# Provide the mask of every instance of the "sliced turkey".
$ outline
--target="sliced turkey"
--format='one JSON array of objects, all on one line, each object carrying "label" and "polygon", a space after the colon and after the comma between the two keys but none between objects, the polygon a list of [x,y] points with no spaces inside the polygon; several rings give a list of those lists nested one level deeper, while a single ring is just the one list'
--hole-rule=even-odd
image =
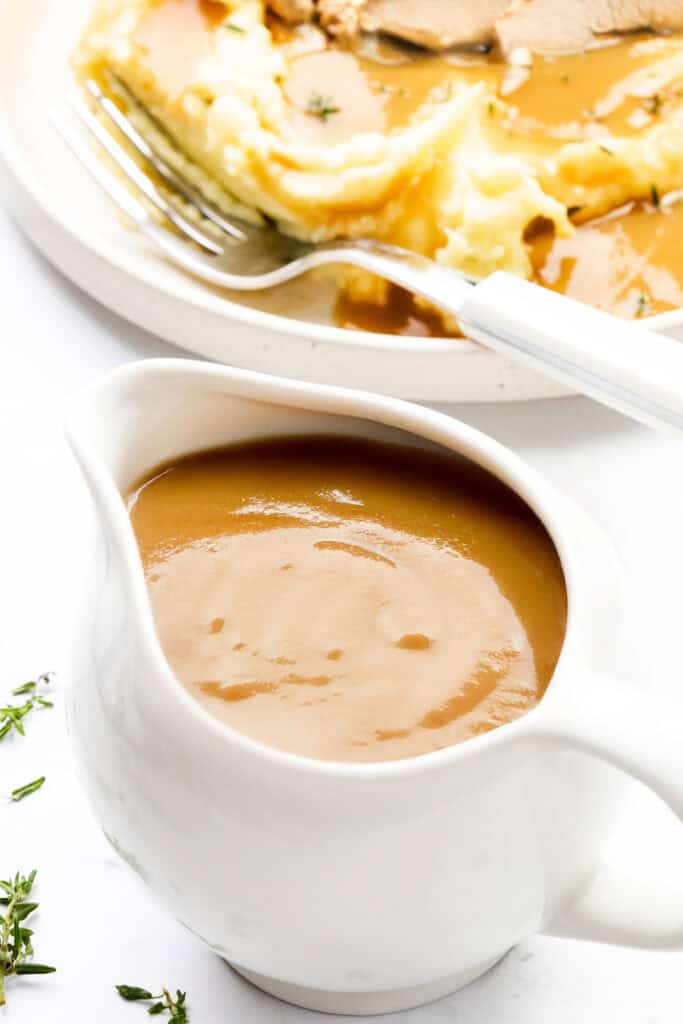
[{"label": "sliced turkey", "polygon": [[432,50],[443,50],[451,47],[493,43],[495,37],[495,21],[509,8],[510,0],[480,0],[474,3],[468,0],[367,0],[360,17],[361,27],[366,31],[380,31]]},{"label": "sliced turkey", "polygon": [[683,30],[683,0],[570,0],[514,0],[496,24],[496,36],[504,54],[508,55],[517,50],[526,50],[545,55],[583,51],[604,34],[620,33],[649,28],[659,32]]}]

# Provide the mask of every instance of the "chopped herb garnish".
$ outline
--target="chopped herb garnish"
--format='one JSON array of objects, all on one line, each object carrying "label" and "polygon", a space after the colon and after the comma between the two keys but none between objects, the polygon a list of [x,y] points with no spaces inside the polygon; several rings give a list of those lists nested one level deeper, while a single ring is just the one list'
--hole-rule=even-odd
[{"label": "chopped herb garnish", "polygon": [[392,86],[387,83],[376,81],[372,81],[371,84],[373,91],[383,94],[387,94],[404,98],[409,95],[409,91],[403,87]]},{"label": "chopped herb garnish", "polygon": [[222,27],[227,30],[234,32],[234,33],[245,34],[246,30],[245,28],[231,21],[228,21],[223,23]]},{"label": "chopped herb garnish", "polygon": [[310,115],[318,117],[320,120],[325,121],[331,116],[340,112],[340,108],[337,105],[333,97],[327,96],[315,92],[310,94],[306,111]]},{"label": "chopped herb garnish", "polygon": [[661,111],[663,103],[662,97],[659,93],[655,93],[653,96],[646,99],[644,104],[647,111],[656,117]]},{"label": "chopped herb garnish", "polygon": [[635,314],[636,317],[642,317],[647,311],[649,304],[649,297],[642,291],[637,298]]},{"label": "chopped herb garnish", "polygon": [[149,991],[140,987],[125,985],[117,985],[116,989],[121,997],[127,1001],[140,1001],[152,1003],[147,1009],[148,1015],[158,1015],[165,1011],[169,1013],[169,1020],[179,1024],[188,1024],[189,1020],[187,1015],[186,998],[186,993],[176,990],[175,999],[171,996],[168,990],[164,988],[159,995],[154,995]]},{"label": "chopped herb garnish", "polygon": [[44,698],[38,691],[39,687],[46,687],[51,681],[51,673],[45,673],[36,680],[28,682],[12,691],[12,695],[28,695],[26,701],[22,704],[8,704],[4,707],[0,706],[0,741],[13,729],[21,735],[25,736],[24,719],[37,707],[53,707],[52,702]]},{"label": "chopped herb garnish", "polygon": [[602,144],[600,144],[599,148],[605,153],[610,156],[615,156],[614,151],[610,149],[606,146]]},{"label": "chopped herb garnish", "polygon": [[33,870],[27,878],[18,873],[12,879],[0,880],[0,905],[6,907],[4,916],[0,918],[0,1006],[5,1005],[4,981],[11,975],[23,976],[52,973],[57,968],[33,962],[32,930],[24,926],[25,919],[39,907],[37,903],[28,901],[37,872]]},{"label": "chopped herb garnish", "polygon": [[660,204],[660,196],[659,191],[655,183],[651,185],[650,194],[651,200],[654,206],[658,207]]},{"label": "chopped herb garnish", "polygon": [[42,776],[24,785],[13,790],[11,794],[11,799],[14,801],[18,801],[34,793],[41,788],[46,780],[46,776]]}]

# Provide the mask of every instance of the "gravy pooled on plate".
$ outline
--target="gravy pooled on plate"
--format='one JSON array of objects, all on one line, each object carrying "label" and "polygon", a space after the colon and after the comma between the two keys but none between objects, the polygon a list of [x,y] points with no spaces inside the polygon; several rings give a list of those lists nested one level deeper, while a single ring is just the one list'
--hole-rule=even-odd
[{"label": "gravy pooled on plate", "polygon": [[413,756],[442,748],[507,723],[534,707],[543,695],[559,657],[566,622],[566,593],[558,556],[542,524],[518,497],[492,476],[458,456],[346,437],[264,439],[191,456],[159,470],[129,496],[130,515],[142,558],[157,631],[169,663],[187,690],[218,720],[267,745],[312,758],[340,761],[383,761]]}]

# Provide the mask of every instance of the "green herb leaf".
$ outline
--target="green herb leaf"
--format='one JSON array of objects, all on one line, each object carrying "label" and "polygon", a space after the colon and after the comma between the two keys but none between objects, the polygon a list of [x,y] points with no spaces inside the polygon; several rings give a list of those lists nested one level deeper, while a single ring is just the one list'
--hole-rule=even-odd
[{"label": "green herb leaf", "polygon": [[148,990],[138,987],[126,985],[115,985],[115,987],[119,994],[124,1000],[131,1001],[149,1000],[155,998]]},{"label": "green herb leaf", "polygon": [[0,918],[0,1006],[5,1005],[5,979],[12,975],[34,975],[52,973],[57,969],[43,964],[31,962],[28,958],[33,955],[31,940],[33,934],[32,929],[21,927],[21,922],[39,907],[37,903],[28,901],[37,872],[34,870],[26,877],[17,872],[12,880],[0,880],[0,888],[7,894],[0,901],[3,906],[7,908],[4,916]]},{"label": "green herb leaf", "polygon": [[148,1012],[149,1015],[156,1015],[164,1011],[165,1007],[163,1002],[158,1002],[149,1007]]},{"label": "green herb leaf", "polygon": [[635,317],[638,318],[644,316],[649,306],[649,299],[646,293],[641,292],[638,297],[636,302]]},{"label": "green herb leaf", "polygon": [[660,196],[659,191],[656,185],[652,183],[650,193],[652,203],[657,207],[660,205]]},{"label": "green herb leaf", "polygon": [[34,681],[30,681],[12,690],[11,693],[14,696],[22,695],[28,693],[36,689],[37,683]]},{"label": "green herb leaf", "polygon": [[335,100],[330,96],[325,96],[314,91],[310,96],[307,105],[306,112],[311,115],[317,117],[324,122],[331,116],[340,112],[340,108],[336,104]]},{"label": "green herb leaf", "polygon": [[39,904],[37,903],[22,902],[16,907],[15,915],[17,922],[23,921],[38,908]]},{"label": "green herb leaf", "polygon": [[11,799],[16,802],[30,795],[40,789],[46,780],[46,776],[42,776],[24,785],[13,790],[11,794]]},{"label": "green herb leaf", "polygon": [[222,28],[231,31],[235,33],[244,34],[246,33],[246,29],[230,21],[228,21],[223,23]]}]

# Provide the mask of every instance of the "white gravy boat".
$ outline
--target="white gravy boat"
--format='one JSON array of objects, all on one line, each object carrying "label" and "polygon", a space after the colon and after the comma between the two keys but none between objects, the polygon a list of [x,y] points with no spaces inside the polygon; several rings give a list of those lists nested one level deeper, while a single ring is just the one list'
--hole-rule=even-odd
[{"label": "white gravy boat", "polygon": [[[95,812],[110,842],[175,916],[258,987],[299,1005],[326,1011],[362,1014],[404,1009],[452,992],[483,973],[517,943],[536,931],[661,949],[683,947],[683,895],[621,876],[601,864],[602,853],[634,776],[683,814],[683,712],[628,681],[633,672],[620,572],[607,542],[580,512],[503,446],[449,417],[401,401],[183,360],[151,360],[114,371],[81,396],[69,420],[68,435],[94,499],[101,526],[68,713],[83,779]],[[312,432],[349,433],[457,450],[491,471],[521,495],[546,525],[562,560],[569,597],[568,627],[562,654],[544,701],[525,717],[463,744],[411,759],[377,764],[326,763],[269,749],[210,718],[175,679],[157,640],[134,536],[121,495],[148,470],[178,455],[250,438]]]}]

